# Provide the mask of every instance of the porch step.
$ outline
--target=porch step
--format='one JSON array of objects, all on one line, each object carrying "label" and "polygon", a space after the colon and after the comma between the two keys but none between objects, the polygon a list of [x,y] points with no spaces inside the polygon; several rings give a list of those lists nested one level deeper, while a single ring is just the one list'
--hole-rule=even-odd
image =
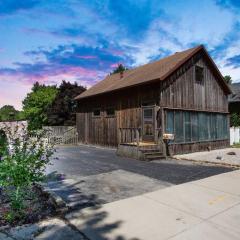
[{"label": "porch step", "polygon": [[156,160],[165,159],[165,157],[161,151],[158,150],[160,149],[150,149],[152,150],[148,149],[149,150],[144,149],[146,150],[141,150],[141,153],[142,151],[144,157],[143,160],[148,161]]},{"label": "porch step", "polygon": [[147,153],[145,154],[149,153],[153,153],[160,152],[160,149],[156,148],[154,149],[141,149],[139,150],[143,153]]}]

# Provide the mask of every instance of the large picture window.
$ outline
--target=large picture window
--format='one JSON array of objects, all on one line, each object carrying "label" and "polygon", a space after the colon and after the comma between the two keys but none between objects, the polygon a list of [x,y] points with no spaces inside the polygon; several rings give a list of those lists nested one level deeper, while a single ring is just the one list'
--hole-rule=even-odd
[{"label": "large picture window", "polygon": [[229,131],[227,114],[216,113],[202,112],[187,111],[173,110],[166,110],[166,124],[165,133],[173,133],[175,136],[174,142],[179,143],[214,140],[228,139],[228,131]]}]

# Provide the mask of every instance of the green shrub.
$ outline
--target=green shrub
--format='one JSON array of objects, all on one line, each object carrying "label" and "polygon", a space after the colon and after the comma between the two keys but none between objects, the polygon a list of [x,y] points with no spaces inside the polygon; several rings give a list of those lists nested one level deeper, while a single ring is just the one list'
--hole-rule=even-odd
[{"label": "green shrub", "polygon": [[39,132],[33,136],[35,137],[30,137],[31,134],[24,128],[21,135],[17,135],[18,129],[14,129],[6,128],[4,130],[8,136],[8,140],[7,151],[3,151],[3,158],[0,162],[0,186],[8,193],[10,200],[11,211],[6,217],[10,219],[24,215],[24,210],[25,206],[24,201],[25,192],[30,186],[43,180],[46,167],[50,163],[50,158],[54,152],[53,145],[47,144],[44,137],[46,133],[43,131]]},{"label": "green shrub", "polygon": [[233,127],[239,127],[240,125],[240,114],[238,113],[232,113],[230,116],[230,125]]}]

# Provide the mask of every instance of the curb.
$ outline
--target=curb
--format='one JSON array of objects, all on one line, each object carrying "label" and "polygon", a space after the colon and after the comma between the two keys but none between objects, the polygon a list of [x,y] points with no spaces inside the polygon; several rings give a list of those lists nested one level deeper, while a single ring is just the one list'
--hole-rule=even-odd
[{"label": "curb", "polygon": [[183,158],[171,157],[176,160],[181,160],[193,162],[198,163],[204,163],[212,165],[216,165],[226,167],[239,169],[240,167],[240,165],[238,164],[220,163],[222,162],[214,162],[203,160],[198,160]]},{"label": "curb", "polygon": [[41,185],[36,185],[36,186],[43,194],[47,194],[51,202],[52,202],[56,209],[58,214],[65,215],[69,210],[69,206],[68,208],[67,204],[61,197],[51,190],[48,189]]}]

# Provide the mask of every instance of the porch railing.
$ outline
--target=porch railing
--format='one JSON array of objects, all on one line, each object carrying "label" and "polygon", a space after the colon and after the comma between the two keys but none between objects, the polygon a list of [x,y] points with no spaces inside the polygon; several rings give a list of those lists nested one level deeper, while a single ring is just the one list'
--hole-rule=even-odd
[{"label": "porch railing", "polygon": [[[119,128],[119,143],[122,144],[130,144],[137,145],[137,147],[141,147],[140,144],[140,143],[142,140],[142,133],[141,128]],[[162,136],[162,132],[160,128],[157,128],[155,133],[156,135],[156,137],[154,142],[157,146],[158,150],[162,152],[165,157],[167,153],[166,147],[166,143],[163,140]]]},{"label": "porch railing", "polygon": [[127,143],[134,143],[132,144],[136,143],[139,147],[139,144],[141,140],[141,128],[119,128],[119,142],[120,144]]}]

